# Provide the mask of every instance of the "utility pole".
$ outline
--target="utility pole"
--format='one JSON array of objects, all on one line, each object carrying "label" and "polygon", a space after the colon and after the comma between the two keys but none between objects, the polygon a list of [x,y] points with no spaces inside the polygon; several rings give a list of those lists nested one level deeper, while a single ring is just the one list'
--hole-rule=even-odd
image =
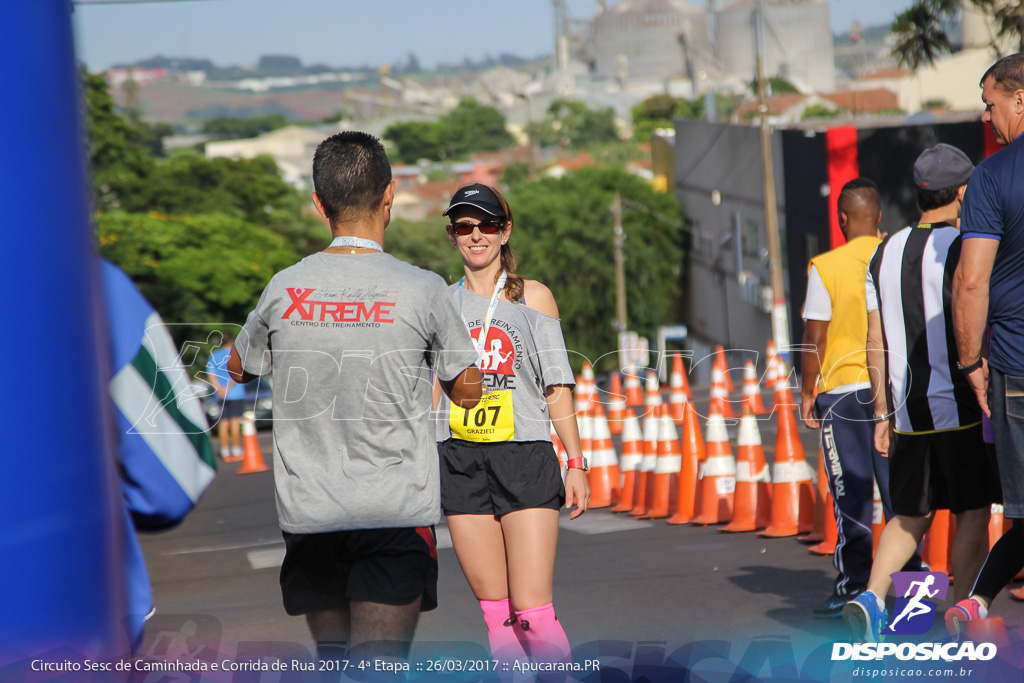
[{"label": "utility pole", "polygon": [[756,64],[760,121],[760,133],[766,237],[768,244],[772,294],[773,298],[771,311],[772,321],[772,336],[781,357],[788,362],[790,345],[788,313],[786,303],[782,269],[782,264],[775,184],[771,145],[771,134],[768,123],[768,109],[763,62],[765,51],[764,16],[764,0],[758,0],[756,11],[757,58]]},{"label": "utility pole", "polygon": [[626,296],[624,266],[624,246],[625,236],[622,224],[622,206],[620,193],[616,191],[611,209],[614,225],[614,254],[616,285],[616,304],[617,318],[616,327],[619,334],[627,332],[627,319]]},{"label": "utility pole", "polygon": [[771,146],[771,134],[768,123],[768,111],[762,57],[757,55],[757,74],[760,120],[760,134],[762,165],[765,223],[769,254],[769,260],[773,298],[772,305],[772,329],[773,339],[783,359],[788,361],[790,344],[788,315],[784,288],[776,194]]}]

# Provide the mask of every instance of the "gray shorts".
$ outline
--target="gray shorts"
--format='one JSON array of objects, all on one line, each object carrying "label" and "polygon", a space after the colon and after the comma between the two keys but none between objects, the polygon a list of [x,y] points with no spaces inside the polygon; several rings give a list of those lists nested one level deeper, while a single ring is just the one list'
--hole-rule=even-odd
[{"label": "gray shorts", "polygon": [[990,367],[988,401],[991,413],[997,459],[1004,504],[1004,515],[1009,518],[1019,519],[1024,518],[1024,377],[1009,375]]}]

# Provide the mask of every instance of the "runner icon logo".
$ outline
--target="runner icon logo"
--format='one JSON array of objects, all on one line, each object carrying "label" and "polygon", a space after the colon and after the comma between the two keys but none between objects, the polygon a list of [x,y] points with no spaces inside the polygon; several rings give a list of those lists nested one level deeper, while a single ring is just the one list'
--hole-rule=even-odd
[{"label": "runner icon logo", "polygon": [[888,635],[920,635],[928,632],[933,625],[937,611],[936,601],[945,600],[949,586],[949,577],[943,572],[896,572],[891,575],[897,596],[892,618],[882,633]]}]

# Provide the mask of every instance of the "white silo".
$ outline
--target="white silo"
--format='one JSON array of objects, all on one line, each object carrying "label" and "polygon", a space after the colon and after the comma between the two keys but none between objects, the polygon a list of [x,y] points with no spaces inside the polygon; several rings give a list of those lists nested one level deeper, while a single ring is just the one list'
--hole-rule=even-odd
[{"label": "white silo", "polygon": [[708,37],[708,23],[705,11],[684,0],[622,0],[596,15],[593,24],[593,50],[596,74],[609,79],[621,78],[623,69],[628,80],[643,80],[688,77],[708,68],[711,55],[711,46]]},{"label": "white silo", "polygon": [[766,76],[779,76],[790,81],[802,89],[828,93],[835,89],[835,77],[833,35],[831,30],[829,5],[823,0],[732,0],[716,12],[718,42],[716,52],[724,73],[750,81],[754,79],[758,40],[758,13],[763,15],[762,33],[764,41],[763,53]]}]

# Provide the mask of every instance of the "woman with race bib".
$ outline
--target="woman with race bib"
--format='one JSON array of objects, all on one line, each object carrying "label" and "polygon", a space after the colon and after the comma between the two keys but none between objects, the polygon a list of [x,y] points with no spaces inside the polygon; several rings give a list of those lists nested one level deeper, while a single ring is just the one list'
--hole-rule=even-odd
[{"label": "woman with race bib", "polygon": [[[506,662],[530,658],[545,662],[569,662],[570,645],[551,605],[560,508],[576,506],[569,519],[574,519],[587,510],[590,494],[571,393],[574,381],[560,327],[556,303],[548,287],[516,275],[516,260],[509,242],[513,229],[513,215],[502,194],[487,185],[475,184],[459,188],[446,211],[449,238],[462,257],[465,277],[449,289],[480,352],[479,366],[484,376],[483,397],[477,407],[465,411],[446,400],[439,407],[438,434],[443,508],[457,557],[476,598],[480,601],[493,657]],[[564,479],[550,439],[550,423],[567,450],[568,468]],[[435,386],[435,406],[440,395]]]}]

